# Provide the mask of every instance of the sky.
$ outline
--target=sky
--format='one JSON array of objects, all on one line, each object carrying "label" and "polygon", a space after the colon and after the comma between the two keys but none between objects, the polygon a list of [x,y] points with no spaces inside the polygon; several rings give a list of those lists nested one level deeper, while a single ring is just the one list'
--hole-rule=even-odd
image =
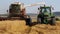
[{"label": "sky", "polygon": [[[60,0],[0,0],[0,14],[6,14],[7,12],[5,11],[9,9],[9,5],[14,2],[21,2],[25,4],[26,5],[36,3],[41,2],[45,2],[47,4],[45,5],[50,5],[54,7],[54,8],[53,12],[60,11],[60,3],[59,5],[60,1]],[[31,7],[26,7],[26,13],[38,13],[39,12],[38,7],[40,6],[33,6]]]}]

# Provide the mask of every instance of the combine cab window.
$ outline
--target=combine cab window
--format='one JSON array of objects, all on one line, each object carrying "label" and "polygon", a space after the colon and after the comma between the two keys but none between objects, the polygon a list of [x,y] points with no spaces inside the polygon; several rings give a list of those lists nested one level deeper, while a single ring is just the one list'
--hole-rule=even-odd
[{"label": "combine cab window", "polygon": [[11,13],[19,13],[20,11],[20,5],[14,4],[13,3],[10,7],[11,11]]}]

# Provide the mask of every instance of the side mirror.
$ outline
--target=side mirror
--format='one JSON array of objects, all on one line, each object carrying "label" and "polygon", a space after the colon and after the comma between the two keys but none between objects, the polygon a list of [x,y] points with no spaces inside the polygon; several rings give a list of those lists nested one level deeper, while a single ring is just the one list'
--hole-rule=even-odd
[{"label": "side mirror", "polygon": [[53,6],[52,9],[53,10],[54,10]]},{"label": "side mirror", "polygon": [[7,11],[8,13],[8,10]]},{"label": "side mirror", "polygon": [[54,9],[54,7],[52,6],[50,6],[53,11]]},{"label": "side mirror", "polygon": [[38,10],[40,9],[39,7]]}]

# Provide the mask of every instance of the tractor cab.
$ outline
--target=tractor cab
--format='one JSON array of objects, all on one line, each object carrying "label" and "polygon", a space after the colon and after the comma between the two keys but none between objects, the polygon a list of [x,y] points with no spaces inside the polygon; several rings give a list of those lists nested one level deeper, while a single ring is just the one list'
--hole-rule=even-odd
[{"label": "tractor cab", "polygon": [[48,23],[53,24],[54,23],[54,19],[55,17],[53,13],[52,12],[52,7],[50,6],[45,6],[45,4],[42,8],[42,6],[39,8],[38,8],[40,12],[39,13],[37,19],[37,21],[41,23],[48,24]]},{"label": "tractor cab", "polygon": [[41,13],[45,15],[46,16],[50,14],[51,14],[52,9],[50,8],[52,7],[46,6],[44,4],[43,8],[42,5],[39,9],[40,13],[38,14],[42,14]]}]

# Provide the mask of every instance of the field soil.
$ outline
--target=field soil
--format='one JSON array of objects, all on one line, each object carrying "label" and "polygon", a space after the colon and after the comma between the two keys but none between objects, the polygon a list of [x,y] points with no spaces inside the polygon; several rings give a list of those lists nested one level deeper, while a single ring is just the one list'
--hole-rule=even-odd
[{"label": "field soil", "polygon": [[24,20],[7,20],[5,21],[0,21],[0,34],[60,34],[60,21],[56,21],[56,25],[52,26],[48,24],[49,25],[45,24],[38,24],[31,27],[30,27],[27,25],[26,24]]}]

